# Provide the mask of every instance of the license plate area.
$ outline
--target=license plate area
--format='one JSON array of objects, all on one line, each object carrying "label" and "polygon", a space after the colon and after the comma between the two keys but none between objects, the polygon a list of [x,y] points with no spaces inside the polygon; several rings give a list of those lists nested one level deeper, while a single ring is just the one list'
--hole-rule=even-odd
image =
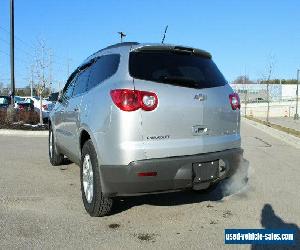
[{"label": "license plate area", "polygon": [[212,181],[218,178],[219,176],[219,160],[214,160],[214,161],[195,163],[193,163],[193,172],[195,177],[194,179],[194,183],[197,182],[203,182]]}]

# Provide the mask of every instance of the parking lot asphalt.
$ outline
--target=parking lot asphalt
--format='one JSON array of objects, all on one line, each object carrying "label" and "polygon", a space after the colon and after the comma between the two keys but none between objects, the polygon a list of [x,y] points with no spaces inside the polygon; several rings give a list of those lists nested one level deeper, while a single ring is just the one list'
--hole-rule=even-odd
[{"label": "parking lot asphalt", "polygon": [[224,228],[294,228],[299,234],[300,216],[300,194],[299,190],[300,176],[300,150],[270,136],[246,123],[242,123],[242,143],[245,151],[242,169],[248,169],[248,179],[239,177],[220,186],[213,192],[206,194],[197,194],[190,191],[174,193],[122,198],[117,201],[112,215],[101,218],[92,218],[85,212],[81,199],[79,175],[79,168],[74,163],[61,167],[52,167],[48,161],[47,148],[47,137],[39,138],[0,136],[0,249],[24,249],[58,248],[75,249],[135,249],[139,248],[154,249],[213,249],[230,248],[257,249],[253,245],[224,245]]}]

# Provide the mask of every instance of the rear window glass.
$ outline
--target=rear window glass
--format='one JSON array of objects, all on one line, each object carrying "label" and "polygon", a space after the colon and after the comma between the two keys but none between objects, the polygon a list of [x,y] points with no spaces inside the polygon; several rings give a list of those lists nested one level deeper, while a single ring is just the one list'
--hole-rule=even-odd
[{"label": "rear window glass", "polygon": [[163,52],[159,51],[153,51],[149,52],[131,52],[129,62],[129,73],[134,78],[179,86],[194,88],[206,88],[222,86],[227,83],[224,77],[213,61],[209,58],[187,54],[181,54],[170,51]]}]

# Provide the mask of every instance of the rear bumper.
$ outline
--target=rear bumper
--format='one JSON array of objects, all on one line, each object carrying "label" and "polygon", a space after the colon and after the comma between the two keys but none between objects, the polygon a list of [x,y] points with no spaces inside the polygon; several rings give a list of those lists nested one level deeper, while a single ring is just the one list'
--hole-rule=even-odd
[{"label": "rear bumper", "polygon": [[[217,152],[185,156],[143,160],[131,162],[129,165],[101,165],[102,189],[105,196],[115,196],[134,195],[144,193],[161,192],[165,191],[178,190],[192,188],[196,186],[200,189],[207,188],[209,184],[224,179],[233,175],[239,166],[244,151],[240,148],[236,148]],[[224,166],[215,178],[208,181],[202,182],[196,181],[195,174],[193,170],[193,164],[196,163],[219,161]],[[157,176],[139,176],[137,175],[142,172],[156,172]]]}]

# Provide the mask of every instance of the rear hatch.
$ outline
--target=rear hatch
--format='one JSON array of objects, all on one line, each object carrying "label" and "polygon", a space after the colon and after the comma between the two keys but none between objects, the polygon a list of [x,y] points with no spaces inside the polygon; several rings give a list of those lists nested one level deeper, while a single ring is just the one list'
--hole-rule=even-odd
[{"label": "rear hatch", "polygon": [[140,110],[142,132],[146,157],[149,158],[156,158],[204,153],[210,152],[221,151],[226,149],[235,148],[240,146],[239,124],[239,110],[233,110],[230,103],[229,96],[232,92],[232,90],[212,60],[210,54],[204,51],[181,47],[173,47],[163,46],[159,47],[148,46],[131,51],[129,58],[129,73],[133,79],[135,90],[154,92],[158,98],[158,105],[156,109],[152,111],[148,111]]}]

